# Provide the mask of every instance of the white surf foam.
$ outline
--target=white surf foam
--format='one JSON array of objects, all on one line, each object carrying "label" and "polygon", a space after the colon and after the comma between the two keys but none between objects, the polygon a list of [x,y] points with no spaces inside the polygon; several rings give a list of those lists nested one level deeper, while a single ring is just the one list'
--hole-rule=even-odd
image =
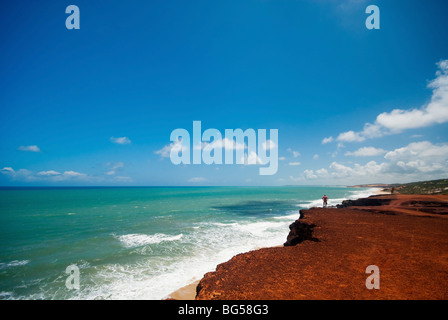
[{"label": "white surf foam", "polygon": [[281,222],[273,221],[275,222],[269,221],[260,221],[261,222],[235,224],[235,229],[241,232],[248,233],[252,234],[253,235],[261,237],[263,236],[270,231],[275,232],[279,227],[284,225],[284,223],[280,221]]},{"label": "white surf foam", "polygon": [[158,234],[149,235],[143,234],[129,234],[118,236],[119,241],[121,242],[124,247],[129,248],[144,246],[150,244],[155,244],[160,243],[166,241],[175,241],[181,239],[183,236],[183,234],[179,234],[174,236],[162,234],[158,233]]},{"label": "white surf foam", "polygon": [[[341,198],[333,198],[335,199],[329,198],[328,201],[328,206],[335,206],[342,203],[342,201],[347,200],[353,200],[361,198],[365,198],[370,196],[376,193],[379,189],[377,188],[369,188],[371,189],[350,191],[350,193],[347,197]],[[299,207],[307,208],[318,207],[322,207],[323,204],[322,199],[315,199],[317,200],[313,200],[306,202],[302,202],[296,205]]]},{"label": "white surf foam", "polygon": [[237,254],[265,247],[270,247],[280,245],[285,241],[289,224],[298,218],[298,212],[287,216],[271,217],[261,221],[257,219],[252,220],[219,222],[203,222],[199,224],[200,228],[190,229],[192,232],[181,234],[174,236],[163,234],[150,235],[138,234],[130,234],[117,237],[124,246],[135,247],[165,241],[174,241],[182,238],[181,247],[185,252],[181,255],[146,255],[146,258],[130,264],[112,264],[95,267],[92,273],[91,285],[82,288],[69,298],[82,299],[163,299],[176,290],[182,287],[202,278],[205,273],[215,270],[217,265],[229,260]]},{"label": "white surf foam", "polygon": [[13,261],[6,263],[0,263],[0,270],[12,267],[16,267],[25,265],[29,263],[31,261],[27,260],[13,260]]},{"label": "white surf foam", "polygon": [[300,214],[299,209],[298,211],[288,212],[290,213],[280,216],[276,216],[272,218],[278,220],[294,221],[300,217]]}]

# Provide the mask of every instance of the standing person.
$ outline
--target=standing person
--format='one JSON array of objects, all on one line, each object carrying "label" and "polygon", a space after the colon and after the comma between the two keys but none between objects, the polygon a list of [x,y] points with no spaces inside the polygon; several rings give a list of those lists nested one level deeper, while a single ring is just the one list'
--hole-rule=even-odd
[{"label": "standing person", "polygon": [[323,207],[326,208],[327,206],[328,197],[325,195],[322,197],[323,203]]}]

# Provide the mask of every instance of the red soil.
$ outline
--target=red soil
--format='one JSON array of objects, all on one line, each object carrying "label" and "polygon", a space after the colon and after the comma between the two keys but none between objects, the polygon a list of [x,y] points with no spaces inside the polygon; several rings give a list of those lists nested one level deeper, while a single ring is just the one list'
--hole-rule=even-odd
[{"label": "red soil", "polygon": [[[311,236],[319,241],[306,240],[294,246],[266,248],[237,255],[230,260],[218,266],[215,272],[207,273],[198,285],[196,299],[204,300],[215,299],[237,300],[244,299],[279,299],[283,300],[296,299],[448,299],[448,195],[383,195],[373,197],[389,204],[369,206],[353,206],[345,208],[314,208],[302,211],[304,217],[299,220],[298,224],[307,226],[314,225]],[[378,266],[380,273],[380,289],[366,289],[366,279],[371,274],[366,274],[366,268],[370,265]]]}]

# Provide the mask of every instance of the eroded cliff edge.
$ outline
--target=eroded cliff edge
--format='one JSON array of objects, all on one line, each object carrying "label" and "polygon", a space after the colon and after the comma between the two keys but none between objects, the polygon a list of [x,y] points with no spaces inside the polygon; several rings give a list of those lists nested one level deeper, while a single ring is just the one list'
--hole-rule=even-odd
[{"label": "eroded cliff edge", "polygon": [[[197,286],[197,299],[256,299],[448,299],[448,220],[448,195],[380,195],[345,204],[340,208],[314,208],[301,211],[302,217],[290,226],[290,232],[284,247],[265,248],[237,255],[230,260],[217,266],[216,271],[207,273]],[[368,265],[376,265],[380,270],[380,290],[367,290],[365,283],[368,276],[365,272]]]}]

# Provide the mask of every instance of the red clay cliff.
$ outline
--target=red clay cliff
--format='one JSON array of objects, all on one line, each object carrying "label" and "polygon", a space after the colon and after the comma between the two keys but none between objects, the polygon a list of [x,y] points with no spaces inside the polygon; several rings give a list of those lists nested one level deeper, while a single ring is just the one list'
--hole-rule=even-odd
[{"label": "red clay cliff", "polygon": [[[283,300],[298,299],[448,299],[448,195],[381,195],[344,203],[340,208],[314,208],[301,211],[301,218],[290,225],[290,232],[284,247],[265,248],[237,255],[227,262],[218,265],[215,272],[207,273],[198,285],[196,299],[204,300],[215,299],[237,300],[244,299],[279,299]],[[370,273],[366,273],[366,268],[372,264],[379,268],[379,289],[367,289],[366,280]]]}]

